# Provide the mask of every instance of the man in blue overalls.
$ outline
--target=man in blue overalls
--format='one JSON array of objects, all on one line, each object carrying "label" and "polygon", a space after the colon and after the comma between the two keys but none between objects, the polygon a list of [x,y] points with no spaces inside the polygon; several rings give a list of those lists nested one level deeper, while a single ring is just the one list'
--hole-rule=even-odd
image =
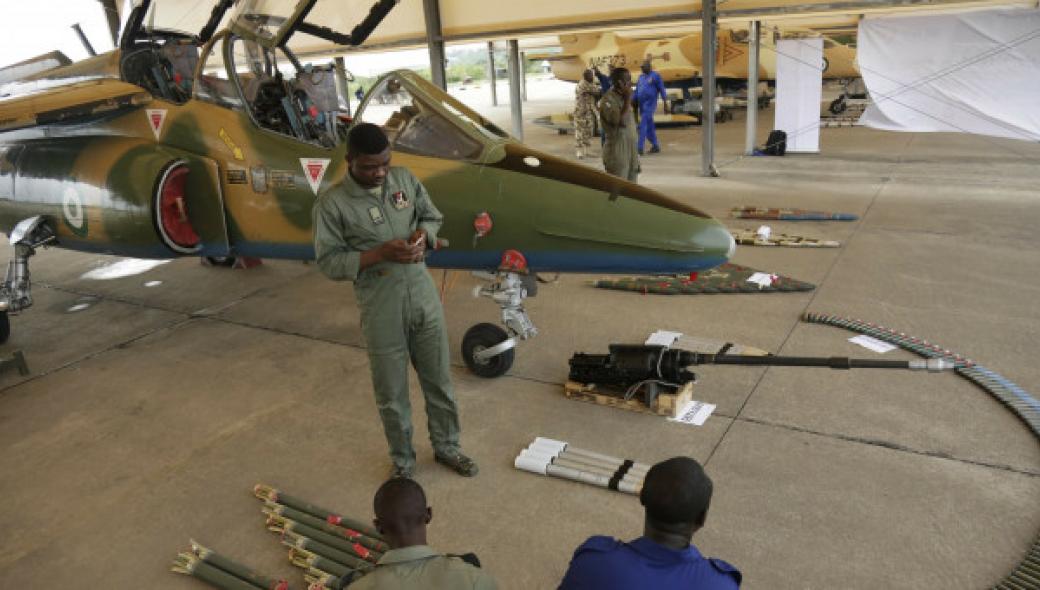
[{"label": "man in blue overalls", "polygon": [[713,484],[697,461],[688,457],[676,457],[654,465],[647,473],[640,494],[640,502],[645,507],[644,536],[627,543],[607,536],[591,536],[575,552],[558,590],[617,590],[637,588],[652,588],[656,590],[686,589],[711,590],[737,590],[742,580],[741,572],[721,559],[704,557],[691,542],[693,534],[704,525],[711,499]]},{"label": "man in blue overalls", "polygon": [[662,79],[658,73],[652,70],[651,62],[647,61],[641,65],[642,73],[637,81],[635,97],[639,107],[640,121],[639,119],[638,151],[641,156],[644,152],[644,141],[649,139],[651,146],[650,153],[660,153],[660,148],[655,129],[654,118],[658,96],[663,100],[667,108],[667,96]]}]

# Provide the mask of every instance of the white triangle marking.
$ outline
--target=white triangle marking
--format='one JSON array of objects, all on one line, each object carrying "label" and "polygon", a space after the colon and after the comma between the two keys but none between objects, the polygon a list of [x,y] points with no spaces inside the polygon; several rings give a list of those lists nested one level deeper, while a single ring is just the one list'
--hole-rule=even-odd
[{"label": "white triangle marking", "polygon": [[312,158],[300,158],[300,162],[307,180],[314,194],[317,195],[319,187],[330,162],[330,159]]},{"label": "white triangle marking", "polygon": [[146,112],[147,119],[150,126],[157,141],[160,139],[161,131],[164,124],[167,113],[167,110],[163,109],[147,109]]}]

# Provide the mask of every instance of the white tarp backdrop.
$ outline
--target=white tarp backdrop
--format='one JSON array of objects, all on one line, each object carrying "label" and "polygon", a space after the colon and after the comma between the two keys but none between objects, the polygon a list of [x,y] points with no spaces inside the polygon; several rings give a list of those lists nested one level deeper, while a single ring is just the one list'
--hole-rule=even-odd
[{"label": "white tarp backdrop", "polygon": [[860,22],[858,41],[858,64],[873,102],[859,120],[865,125],[884,130],[924,132],[964,132],[1040,142],[1040,10],[1010,8],[936,15],[868,18]]},{"label": "white tarp backdrop", "polygon": [[823,38],[806,38],[802,39],[779,40],[776,44],[776,89],[775,128],[786,132],[786,151],[791,152],[819,153],[820,105],[822,96]]}]

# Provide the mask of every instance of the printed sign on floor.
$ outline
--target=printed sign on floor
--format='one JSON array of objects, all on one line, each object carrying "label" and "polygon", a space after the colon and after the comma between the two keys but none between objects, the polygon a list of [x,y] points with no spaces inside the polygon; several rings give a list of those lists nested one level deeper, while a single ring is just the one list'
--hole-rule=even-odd
[{"label": "printed sign on floor", "polygon": [[669,420],[689,425],[702,426],[715,409],[717,405],[693,400],[688,402],[680,411],[676,418],[669,418]]}]

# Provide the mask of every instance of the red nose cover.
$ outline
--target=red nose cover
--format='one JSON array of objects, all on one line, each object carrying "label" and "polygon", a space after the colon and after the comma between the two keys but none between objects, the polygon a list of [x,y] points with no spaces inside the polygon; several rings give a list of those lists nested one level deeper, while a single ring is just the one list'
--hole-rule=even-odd
[{"label": "red nose cover", "polygon": [[200,238],[192,227],[188,218],[184,198],[184,188],[189,170],[187,166],[180,165],[173,169],[167,176],[161,189],[160,202],[160,216],[163,228],[166,234],[176,245],[186,248],[192,248],[199,244]]},{"label": "red nose cover", "polygon": [[474,228],[478,237],[484,237],[492,230],[493,226],[492,220],[489,214],[485,211],[478,214],[474,220]]},{"label": "red nose cover", "polygon": [[525,272],[527,269],[527,262],[522,253],[516,250],[507,250],[503,253],[500,268],[500,270],[511,272]]}]

